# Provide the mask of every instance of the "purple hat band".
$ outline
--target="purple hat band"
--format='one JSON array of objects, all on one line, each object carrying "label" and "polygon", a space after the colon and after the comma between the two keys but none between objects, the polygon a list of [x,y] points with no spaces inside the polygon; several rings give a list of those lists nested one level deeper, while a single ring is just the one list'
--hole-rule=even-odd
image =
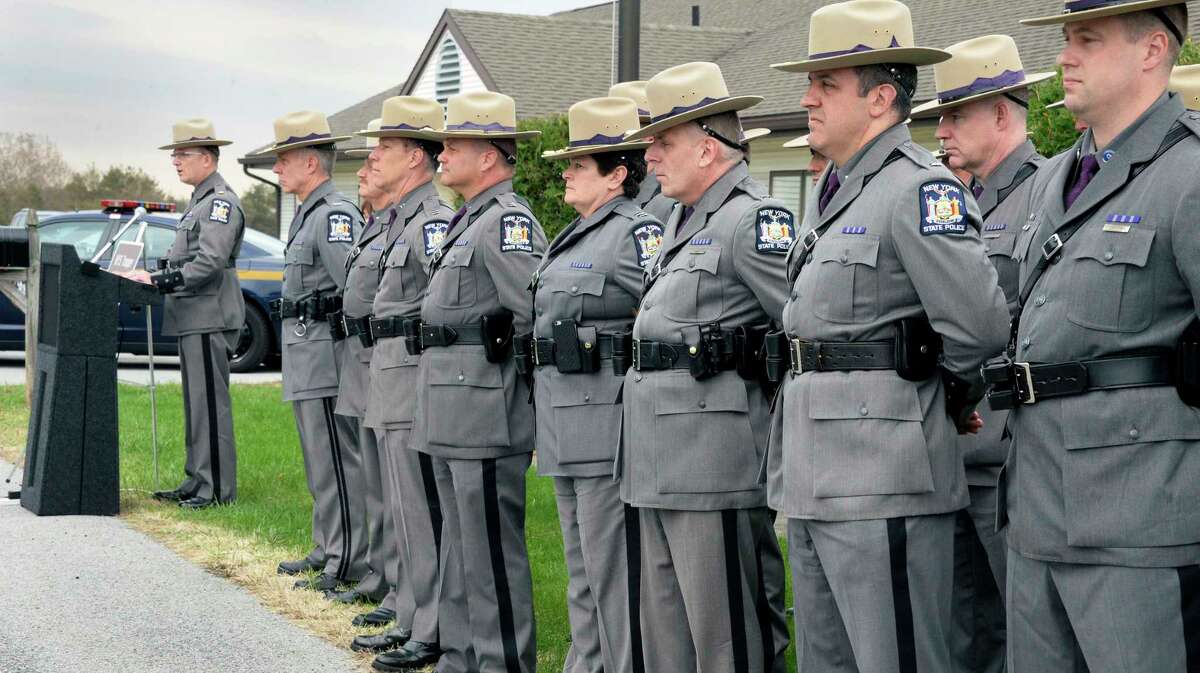
[{"label": "purple hat band", "polygon": [[[809,60],[828,58],[863,52],[875,51],[877,49],[867,45],[859,44],[851,49],[809,54]],[[887,48],[897,48],[901,47],[894,35],[893,36],[891,42]]]},{"label": "purple hat band", "polygon": [[301,137],[299,136],[291,136],[284,140],[277,143],[277,145],[283,145],[321,139],[330,139],[332,138],[331,134],[314,133]]},{"label": "purple hat band", "polygon": [[1065,2],[1064,13],[1068,13],[1092,9],[1100,7],[1126,4],[1126,0],[1074,0]]},{"label": "purple hat band", "polygon": [[937,94],[940,103],[950,103],[962,98],[1002,88],[1018,85],[1025,81],[1025,74],[1023,70],[1012,71],[1008,70],[994,77],[981,77],[974,80],[971,84],[946,91],[941,91]]},{"label": "purple hat band", "polygon": [[405,123],[402,123],[394,125],[381,126],[379,130],[412,130],[414,131],[422,129],[409,125]]},{"label": "purple hat band", "polygon": [[581,140],[574,140],[570,141],[568,146],[573,148],[578,147],[612,145],[624,142],[624,135],[610,136],[600,134],[596,134],[590,138]]},{"label": "purple hat band", "polygon": [[515,132],[517,128],[504,125],[494,122],[484,125],[473,122],[465,122],[458,124],[446,125],[446,131],[472,131],[495,132]]},{"label": "purple hat band", "polygon": [[209,136],[200,137],[194,136],[188,139],[180,141],[175,142],[186,142],[201,141],[216,140]]},{"label": "purple hat band", "polygon": [[728,98],[716,98],[706,97],[695,104],[684,106],[678,106],[663,114],[651,117],[651,123],[655,123],[686,112],[697,109],[704,106],[719,102]]},{"label": "purple hat band", "polygon": [[641,109],[639,106],[638,111],[638,115],[641,117],[646,117],[650,116],[651,113],[647,110]]}]

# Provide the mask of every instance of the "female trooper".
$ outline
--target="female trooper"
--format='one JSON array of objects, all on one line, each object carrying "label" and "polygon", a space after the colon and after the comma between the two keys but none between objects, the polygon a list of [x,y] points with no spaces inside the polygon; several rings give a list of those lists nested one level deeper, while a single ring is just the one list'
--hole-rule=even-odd
[{"label": "female trooper", "polygon": [[609,97],[582,101],[569,108],[569,147],[544,153],[542,157],[566,160],[564,200],[580,213],[550,245],[534,277],[534,332],[520,340],[533,373],[539,475],[553,476],[569,574],[568,606],[573,645],[564,670],[626,673],[641,669],[640,636],[636,605],[629,605],[629,567],[637,568],[638,558],[626,556],[626,539],[637,541],[636,516],[621,501],[618,482],[612,478],[621,425],[620,390],[628,363],[622,352],[641,292],[643,267],[655,256],[662,238],[662,224],[632,201],[645,175],[644,142],[622,142],[625,131],[639,127],[637,106],[627,98]]}]

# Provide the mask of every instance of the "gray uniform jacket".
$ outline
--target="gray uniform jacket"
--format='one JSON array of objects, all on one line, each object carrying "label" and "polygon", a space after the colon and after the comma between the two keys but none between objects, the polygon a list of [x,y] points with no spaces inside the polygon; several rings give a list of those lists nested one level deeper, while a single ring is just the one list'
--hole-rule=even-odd
[{"label": "gray uniform jacket", "polygon": [[[545,234],[526,203],[514,193],[511,181],[504,180],[469,200],[459,221],[454,222],[436,249],[426,296],[422,304],[421,317],[426,325],[454,325],[478,327],[482,317],[506,311],[511,312],[516,333],[531,331],[533,310],[530,280],[547,245]],[[458,344],[427,349],[421,354],[412,441],[413,449],[445,458],[484,459],[532,452],[535,421],[527,384],[517,372],[512,357],[499,364],[486,361],[482,345]]]},{"label": "gray uniform jacket", "polygon": [[[1023,284],[1044,240],[1081,218],[1086,220],[1034,286],[1020,316],[1016,360],[1047,364],[1097,358],[1144,350],[1169,349],[1200,312],[1200,187],[1195,175],[1200,156],[1200,113],[1186,111],[1177,95],[1164,96],[1101,153],[1109,159],[1065,213],[1063,199],[1074,170],[1076,150],[1051,158],[1035,178],[1044,191],[1037,214],[1038,230],[1022,274]],[[1010,547],[1026,556],[1050,561],[1138,566],[1183,566],[1200,562],[1200,410],[1183,404],[1172,385],[1099,391],[1019,406],[1009,417],[1014,446],[1000,483],[1014,491],[1008,502]],[[1151,159],[1176,123],[1192,131],[1130,181],[1131,166]],[[1091,133],[1085,133],[1075,149],[1091,145]]]},{"label": "gray uniform jacket", "polygon": [[[809,199],[801,235],[829,224],[807,256],[798,242],[788,257],[792,291],[782,317],[787,333],[806,340],[838,342],[882,340],[896,337],[895,321],[926,315],[944,342],[943,366],[958,376],[979,382],[978,368],[984,360],[1001,352],[1007,341],[1009,317],[995,271],[983,250],[977,206],[960,182],[927,151],[913,143],[907,127],[899,123],[870,142],[843,168],[828,168],[816,192],[820,194],[832,170],[838,169],[842,186],[821,214],[817,198]],[[965,507],[968,497],[954,423],[945,412],[943,384],[940,375],[915,384],[888,370],[810,373],[786,375],[777,399],[768,468],[771,506],[792,518],[832,521],[872,519],[944,513]]]},{"label": "gray uniform jacket", "polygon": [[[662,240],[662,224],[623,195],[607,202],[587,218],[577,218],[552,242],[536,274],[534,336],[545,339],[553,338],[554,321],[570,319],[580,324],[580,339],[595,344],[597,334],[625,332],[632,326],[641,294],[644,267],[654,257]],[[591,477],[611,475],[621,433],[620,393],[624,378],[613,373],[610,359],[602,359],[598,373],[560,373],[553,363],[536,368],[534,389],[537,427],[538,473],[544,476]]]},{"label": "gray uniform jacket", "polygon": [[196,186],[187,209],[179,222],[175,240],[166,254],[173,268],[180,268],[184,279],[184,288],[166,297],[163,327],[164,335],[172,336],[241,329],[245,319],[243,298],[235,264],[240,248],[245,226],[243,213],[238,196],[218,173],[214,173]]},{"label": "gray uniform jacket", "polygon": [[[323,296],[339,295],[346,280],[346,259],[354,239],[362,227],[362,216],[355,205],[334,189],[332,180],[327,180],[315,189],[297,209],[289,230],[285,258],[282,298],[294,301],[309,298],[316,290]],[[335,396],[338,390],[339,357],[334,352],[342,350],[342,343],[335,349],[327,322],[323,320],[308,320],[304,328],[297,329],[297,318],[283,320],[283,392],[285,401],[301,400]]]},{"label": "gray uniform jacket", "polygon": [[[1033,177],[1045,160],[1027,140],[1006,157],[987,179],[976,182],[984,188],[977,200],[983,221],[982,235],[986,253],[996,270],[1011,315],[1017,311],[1019,265],[1018,260],[1018,240],[1026,245],[1032,237]],[[959,435],[959,443],[964,459],[968,484],[974,486],[995,486],[1000,467],[1007,456],[1008,444],[1005,428],[1009,412],[991,410],[985,402],[979,406],[979,411],[984,420],[984,428],[977,435]]]},{"label": "gray uniform jacket", "polygon": [[[378,317],[418,318],[428,281],[428,269],[435,250],[436,236],[443,235],[453,212],[440,198],[432,181],[414,189],[379,216],[385,218],[396,217],[388,231],[379,270],[379,284],[373,305],[373,313]],[[371,393],[367,405],[365,423],[369,428],[402,429],[412,427],[419,356],[408,355],[402,336],[381,339],[375,346],[371,362]]]},{"label": "gray uniform jacket", "polygon": [[651,215],[661,223],[665,223],[669,218],[676,204],[675,200],[668,197],[661,192],[661,187],[654,173],[647,173],[640,186],[639,192],[634,201],[642,210]]},{"label": "gray uniform jacket", "polygon": [[[347,318],[360,318],[371,314],[373,302],[379,285],[381,259],[384,253],[387,236],[392,220],[392,210],[384,209],[378,216],[372,215],[358,234],[346,260],[347,269],[343,297],[342,311]],[[347,338],[342,345],[342,367],[340,372],[336,413],[359,418],[365,417],[370,385],[370,364],[374,348],[364,347],[360,338],[356,335]]]},{"label": "gray uniform jacket", "polygon": [[[732,370],[698,382],[685,369],[627,373],[624,389],[624,440],[615,471],[622,476],[621,498],[634,506],[701,511],[764,506],[766,494],[757,477],[765,449],[769,416],[767,400],[756,382],[744,380]],[[652,265],[634,328],[634,339],[695,344],[700,326],[716,322],[724,329],[767,324],[779,318],[786,295],[785,254],[792,241],[793,215],[777,200],[770,198],[765,188],[750,177],[746,165],[740,162],[714,183],[697,202],[689,219],[682,223],[684,208],[677,208],[664,228],[664,240]]]}]

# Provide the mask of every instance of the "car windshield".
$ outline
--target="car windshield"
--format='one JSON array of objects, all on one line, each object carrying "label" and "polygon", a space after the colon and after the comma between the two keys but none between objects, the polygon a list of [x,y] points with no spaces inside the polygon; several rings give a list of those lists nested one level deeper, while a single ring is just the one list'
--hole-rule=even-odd
[{"label": "car windshield", "polygon": [[101,243],[101,238],[109,226],[108,220],[89,219],[87,220],[67,220],[49,221],[38,226],[38,236],[41,243],[51,243],[72,244],[76,248],[77,254],[81,260],[87,260],[91,258]]},{"label": "car windshield", "polygon": [[270,257],[283,257],[285,250],[285,244],[277,238],[259,231],[247,228],[244,233],[243,244],[240,257],[245,258]]}]

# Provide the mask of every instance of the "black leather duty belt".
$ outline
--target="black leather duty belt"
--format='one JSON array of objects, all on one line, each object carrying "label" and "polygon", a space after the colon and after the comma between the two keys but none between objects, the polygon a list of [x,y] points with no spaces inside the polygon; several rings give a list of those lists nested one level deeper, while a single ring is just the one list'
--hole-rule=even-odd
[{"label": "black leather duty belt", "polygon": [[380,317],[371,316],[369,326],[370,331],[372,338],[376,340],[395,337],[404,336],[405,333],[404,328],[405,323],[418,320],[414,318],[406,318],[398,316]]},{"label": "black leather duty belt", "polygon": [[[691,369],[691,364],[690,360],[698,354],[699,350],[698,346],[691,346],[681,343],[669,343],[635,339],[632,346],[633,350],[633,369],[640,372],[647,371],[678,369]],[[721,371],[736,369],[736,362],[729,360],[719,363]]]},{"label": "black leather duty belt", "polygon": [[341,310],[341,296],[326,296],[315,300],[311,298],[295,301],[281,298],[272,301],[270,306],[272,317],[277,316],[283,319],[306,317],[314,319],[325,319],[328,314]]},{"label": "black leather duty belt", "polygon": [[480,345],[484,343],[482,329],[477,326],[455,325],[438,325],[422,324],[420,330],[420,339],[422,348],[437,347],[446,347],[457,344]]},{"label": "black leather duty belt", "polygon": [[349,317],[340,311],[330,315],[331,327],[331,331],[334,341],[365,334],[370,334],[370,323],[373,316],[369,315],[358,318]]},{"label": "black leather duty belt", "polygon": [[1149,354],[1047,364],[1020,362],[984,366],[982,370],[985,382],[989,384],[988,401],[993,410],[1010,409],[1020,405],[1032,405],[1049,398],[1079,395],[1094,391],[1173,384],[1171,355],[1166,354]]},{"label": "black leather duty belt", "polygon": [[873,370],[894,370],[896,366],[895,351],[895,342],[891,340],[860,342],[826,342],[808,341],[789,335],[788,340],[792,373],[799,375],[807,372]]},{"label": "black leather duty belt", "polygon": [[[532,346],[531,351],[532,362],[534,366],[540,366],[557,365],[557,359],[554,339],[536,338],[531,341]],[[600,359],[612,359],[613,336],[609,334],[602,334],[597,336],[596,344],[581,341],[580,348],[585,351],[595,348]]]}]

